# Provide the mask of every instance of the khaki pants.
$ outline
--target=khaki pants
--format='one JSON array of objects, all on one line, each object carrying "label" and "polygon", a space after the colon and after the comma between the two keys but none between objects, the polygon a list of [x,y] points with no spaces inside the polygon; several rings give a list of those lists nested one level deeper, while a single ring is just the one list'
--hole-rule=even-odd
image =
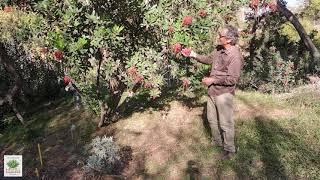
[{"label": "khaki pants", "polygon": [[207,106],[207,118],[209,122],[211,129],[211,131],[215,144],[219,146],[223,146],[225,151],[234,152],[235,152],[234,137],[234,121],[232,117],[233,115],[233,98],[234,96],[230,93],[226,93],[215,97],[214,96],[210,96],[208,97]]}]

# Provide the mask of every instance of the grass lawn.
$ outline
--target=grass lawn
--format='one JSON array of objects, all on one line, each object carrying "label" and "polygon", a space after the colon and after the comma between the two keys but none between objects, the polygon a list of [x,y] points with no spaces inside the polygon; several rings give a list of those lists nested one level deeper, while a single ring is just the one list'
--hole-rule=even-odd
[{"label": "grass lawn", "polygon": [[[215,158],[222,150],[212,146],[209,141],[210,133],[203,111],[205,97],[180,101],[163,101],[160,106],[136,105],[133,111],[128,108],[128,114],[116,123],[98,130],[95,127],[93,114],[86,111],[76,111],[69,100],[64,100],[46,109],[41,109],[27,118],[28,123],[27,127],[23,127],[19,124],[15,123],[2,131],[0,137],[1,154],[15,153],[24,155],[24,163],[29,165],[24,172],[28,173],[28,178],[35,177],[34,168],[40,168],[39,159],[37,153],[37,143],[40,143],[43,149],[44,164],[41,173],[53,179],[65,178],[70,179],[75,178],[82,169],[78,162],[87,159],[83,156],[84,146],[93,137],[99,135],[112,135],[117,144],[130,150],[131,160],[119,174],[134,179],[194,179],[198,178],[207,179],[320,179],[320,91],[310,86],[297,89],[291,93],[271,95],[254,92],[237,91],[235,103],[236,141],[238,151],[234,160],[222,161]],[[77,133],[71,135],[70,130],[71,123],[76,125]]]}]

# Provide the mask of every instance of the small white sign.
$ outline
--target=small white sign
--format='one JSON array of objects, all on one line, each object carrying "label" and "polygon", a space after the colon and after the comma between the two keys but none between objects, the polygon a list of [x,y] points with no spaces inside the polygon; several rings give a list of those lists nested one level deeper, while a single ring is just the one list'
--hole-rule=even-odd
[{"label": "small white sign", "polygon": [[22,177],[22,155],[4,155],[4,177]]}]

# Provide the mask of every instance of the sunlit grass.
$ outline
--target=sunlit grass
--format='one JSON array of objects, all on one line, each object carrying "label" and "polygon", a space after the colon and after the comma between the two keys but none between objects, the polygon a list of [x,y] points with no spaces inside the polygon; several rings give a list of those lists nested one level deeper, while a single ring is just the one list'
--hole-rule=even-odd
[{"label": "sunlit grass", "polygon": [[[144,165],[144,171],[139,173],[145,177],[168,179],[176,177],[182,178],[190,178],[189,165],[193,163],[197,166],[196,171],[199,171],[202,179],[226,179],[230,178],[243,179],[320,179],[320,96],[318,91],[309,91],[303,90],[292,93],[274,95],[252,92],[238,91],[235,99],[236,113],[235,111],[237,153],[235,159],[223,161],[214,158],[221,152],[221,148],[214,147],[210,144],[208,131],[203,122],[201,115],[205,95],[196,101],[199,105],[192,109],[184,107],[185,99],[177,103],[167,102],[163,104],[161,108],[137,108],[111,127],[116,127],[115,137],[118,144],[133,146],[134,152],[144,152],[140,149],[149,150],[145,143],[151,145],[149,148],[154,148],[151,154],[145,154]],[[85,141],[90,139],[95,128],[93,121],[94,117],[86,112],[79,112],[72,108],[72,104],[69,100],[65,100],[54,108],[46,111],[42,110],[29,116],[27,128],[15,123],[5,130],[0,139],[0,144],[13,144],[20,147],[31,145],[39,138],[45,138],[60,131],[69,133],[70,124],[75,123],[80,131],[81,140]],[[159,155],[161,160],[161,153],[169,159],[163,162],[151,157]],[[163,119],[163,112],[166,108],[169,112],[168,120]],[[136,150],[134,144],[144,141]],[[159,138],[152,139],[154,135]],[[187,113],[191,113],[187,116],[183,116]]]}]

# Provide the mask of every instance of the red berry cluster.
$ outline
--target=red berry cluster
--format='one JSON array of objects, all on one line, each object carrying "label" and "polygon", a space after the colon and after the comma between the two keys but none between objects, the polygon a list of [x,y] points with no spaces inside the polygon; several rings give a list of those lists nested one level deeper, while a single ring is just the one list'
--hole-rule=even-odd
[{"label": "red berry cluster", "polygon": [[133,67],[128,68],[127,72],[131,75],[134,76],[137,74],[137,68],[135,66],[131,66]]},{"label": "red berry cluster", "polygon": [[173,33],[174,32],[174,28],[171,26],[169,26],[168,31],[169,33]]},{"label": "red berry cluster", "polygon": [[131,66],[131,67],[127,69],[128,74],[133,78],[135,84],[140,83],[142,83],[144,81],[144,77],[138,73],[138,71],[136,67],[135,66]]},{"label": "red berry cluster", "polygon": [[68,76],[64,76],[63,80],[66,87],[71,81],[71,78]]},{"label": "red berry cluster", "polygon": [[182,47],[180,43],[177,43],[173,45],[172,44],[171,48],[174,53],[179,53],[182,49]]},{"label": "red berry cluster", "polygon": [[185,77],[182,81],[182,85],[184,90],[188,89],[188,88],[190,84],[190,80],[186,78]]},{"label": "red berry cluster", "polygon": [[64,57],[64,55],[62,51],[58,50],[56,50],[55,52],[54,50],[53,56],[54,56],[56,60],[62,60]]},{"label": "red berry cluster", "polygon": [[183,19],[183,23],[182,21],[183,26],[188,26],[192,24],[192,17],[190,16],[185,16]]},{"label": "red berry cluster", "polygon": [[275,2],[271,2],[273,1],[269,2],[268,6],[273,12],[277,11],[277,4],[276,6]]},{"label": "red berry cluster", "polygon": [[190,56],[192,49],[190,48],[183,48],[182,50],[182,45],[179,43],[175,43],[177,44],[171,45],[171,49],[174,54],[176,54],[181,53],[183,56],[188,57]]},{"label": "red berry cluster", "polygon": [[199,16],[202,17],[206,17],[207,14],[205,10],[203,9],[202,8],[199,12]]},{"label": "red berry cluster", "polygon": [[152,88],[154,86],[149,82],[145,82],[144,84],[144,88]]},{"label": "red berry cluster", "polygon": [[139,83],[143,81],[144,79],[145,78],[141,75],[138,75],[134,77],[134,81],[135,83]]},{"label": "red berry cluster", "polygon": [[13,8],[9,6],[5,6],[3,10],[5,11],[3,12],[9,13],[13,11],[12,9]]}]

